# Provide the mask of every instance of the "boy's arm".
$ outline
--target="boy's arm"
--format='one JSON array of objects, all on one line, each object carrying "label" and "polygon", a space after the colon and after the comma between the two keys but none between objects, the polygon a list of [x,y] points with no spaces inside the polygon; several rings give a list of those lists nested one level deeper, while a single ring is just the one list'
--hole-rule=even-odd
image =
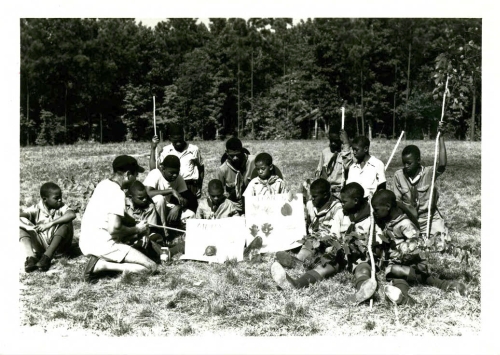
[{"label": "boy's arm", "polygon": [[44,223],[36,226],[35,229],[36,230],[40,232],[42,232],[50,228],[55,225],[60,224],[64,224],[69,222],[75,219],[76,215],[74,211],[70,209],[66,209],[68,210],[60,217],[50,222]]},{"label": "boy's arm", "polygon": [[151,145],[151,147],[149,165],[150,170],[152,170],[156,168],[156,158],[157,160],[156,153],[156,149],[158,145],[159,141],[158,137],[155,135],[152,140]]},{"label": "boy's arm", "polygon": [[149,228],[146,221],[141,221],[136,225],[132,227],[126,227],[122,222],[122,217],[114,214],[109,213],[108,216],[108,225],[107,229],[111,236],[113,240],[120,242],[126,243],[134,239],[139,235],[144,234],[149,234]]},{"label": "boy's arm", "polygon": [[439,159],[438,163],[437,170],[436,169],[437,174],[442,174],[445,170],[447,163],[447,155],[444,138],[444,131],[443,122],[439,122],[438,131],[440,132],[439,143]]}]

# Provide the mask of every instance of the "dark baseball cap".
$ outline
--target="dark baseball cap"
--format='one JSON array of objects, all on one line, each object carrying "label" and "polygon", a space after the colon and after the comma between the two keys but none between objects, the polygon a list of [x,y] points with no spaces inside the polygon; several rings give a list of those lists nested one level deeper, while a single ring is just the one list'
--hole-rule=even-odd
[{"label": "dark baseball cap", "polygon": [[127,171],[143,173],[145,170],[143,167],[139,166],[137,160],[134,158],[130,156],[126,155],[120,155],[114,159],[112,166],[113,166],[113,170],[114,172],[119,171],[123,172]]}]

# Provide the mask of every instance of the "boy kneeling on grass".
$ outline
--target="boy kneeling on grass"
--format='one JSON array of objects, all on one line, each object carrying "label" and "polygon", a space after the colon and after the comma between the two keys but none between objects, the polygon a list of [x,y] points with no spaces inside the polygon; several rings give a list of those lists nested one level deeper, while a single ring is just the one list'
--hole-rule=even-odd
[{"label": "boy kneeling on grass", "polygon": [[239,210],[237,204],[227,198],[224,194],[224,188],[221,181],[217,179],[212,179],[208,185],[208,197],[202,198],[199,203],[196,213],[195,218],[200,219],[218,219],[230,217],[237,215],[239,215]]},{"label": "boy kneeling on grass", "polygon": [[[64,253],[70,250],[73,238],[73,227],[72,222],[76,216],[75,212],[64,204],[62,200],[62,192],[58,185],[52,182],[47,182],[42,185],[40,189],[40,195],[41,199],[38,204],[30,207],[20,213],[20,235],[19,240],[24,249],[26,254],[25,267],[25,272],[31,272],[36,270],[47,271],[50,267],[53,256],[56,251]],[[42,254],[41,257],[36,254]]]},{"label": "boy kneeling on grass", "polygon": [[[340,190],[340,200],[343,207],[334,216],[329,236],[323,237],[323,245],[322,252],[317,256],[313,268],[295,280],[287,274],[279,262],[275,262],[271,268],[271,273],[274,280],[282,289],[289,288],[304,288],[310,285],[333,276],[346,268],[353,271],[354,277],[354,284],[358,293],[363,294],[362,287],[370,278],[371,270],[367,253],[367,240],[370,230],[370,207],[365,195],[363,187],[357,183],[349,183]],[[360,302],[366,300],[356,296],[356,300]]]},{"label": "boy kneeling on grass", "polygon": [[156,263],[142,253],[129,245],[140,239],[147,242],[149,234],[148,222],[141,221],[134,226],[127,226],[125,198],[124,190],[130,187],[135,180],[139,172],[145,172],[133,157],[123,155],[117,157],[113,162],[113,174],[111,178],[103,180],[97,185],[82,217],[81,230],[79,245],[83,254],[90,257],[84,270],[84,281],[94,283],[104,271],[137,273],[144,272],[154,272],[158,269]]},{"label": "boy kneeling on grass", "polygon": [[409,283],[418,283],[436,287],[445,291],[457,290],[461,295],[466,295],[466,288],[463,283],[456,281],[442,280],[431,275],[423,249],[423,241],[419,236],[419,230],[406,214],[397,206],[395,193],[388,190],[380,190],[375,193],[371,202],[375,219],[380,224],[384,225],[383,235],[384,241],[382,245],[385,260],[388,260],[388,265],[385,270],[386,281],[392,281],[392,285],[388,285],[384,287],[385,296],[397,304],[412,304],[416,302],[408,295]]}]

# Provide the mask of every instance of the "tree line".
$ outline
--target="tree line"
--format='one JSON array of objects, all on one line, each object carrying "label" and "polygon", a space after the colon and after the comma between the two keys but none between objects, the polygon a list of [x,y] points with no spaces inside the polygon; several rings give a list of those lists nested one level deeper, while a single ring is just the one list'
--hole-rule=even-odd
[{"label": "tree line", "polygon": [[211,18],[207,25],[194,18],[168,18],[151,28],[130,19],[57,19],[34,18],[21,20],[20,117],[20,138],[23,145],[69,144],[79,141],[112,142],[130,140],[149,140],[153,134],[153,96],[155,96],[157,127],[163,134],[168,123],[184,124],[187,139],[213,139],[233,135],[249,139],[284,139],[309,138],[329,131],[341,129],[341,106],[345,107],[346,129],[350,135],[397,136],[403,130],[413,139],[427,138],[435,133],[441,112],[447,77],[449,92],[444,113],[449,131],[458,139],[480,139],[481,117],[481,19],[315,18],[294,24],[291,18]]}]

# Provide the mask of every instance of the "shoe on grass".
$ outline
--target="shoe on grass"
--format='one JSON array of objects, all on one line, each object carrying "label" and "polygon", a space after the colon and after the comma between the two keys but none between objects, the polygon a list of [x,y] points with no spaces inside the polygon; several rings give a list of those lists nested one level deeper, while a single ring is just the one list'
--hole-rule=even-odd
[{"label": "shoe on grass", "polygon": [[360,288],[356,293],[354,297],[356,303],[359,304],[371,298],[374,294],[377,288],[377,281],[371,278],[366,280],[361,284]]},{"label": "shoe on grass", "polygon": [[40,259],[36,264],[38,270],[45,272],[50,268],[52,258],[48,257],[47,255],[43,254]]},{"label": "shoe on grass", "polygon": [[398,288],[394,286],[390,285],[386,285],[385,287],[384,285],[384,293],[386,298],[392,302],[398,305],[414,305],[416,302],[412,297],[408,295],[404,295],[402,291]]},{"label": "shoe on grass", "polygon": [[291,289],[294,287],[293,286],[289,279],[287,274],[282,265],[278,262],[274,262],[271,267],[271,274],[274,281],[275,281],[279,288],[283,289],[283,290],[287,289]]},{"label": "shoe on grass", "polygon": [[98,278],[94,272],[93,271],[95,266],[99,259],[98,257],[92,255],[87,262],[87,263],[84,270],[84,274],[83,276],[84,282],[91,283],[96,283]]},{"label": "shoe on grass", "polygon": [[28,272],[32,272],[38,269],[37,264],[37,260],[35,257],[31,256],[29,257],[27,257],[24,264],[25,266],[25,272],[30,273]]}]

